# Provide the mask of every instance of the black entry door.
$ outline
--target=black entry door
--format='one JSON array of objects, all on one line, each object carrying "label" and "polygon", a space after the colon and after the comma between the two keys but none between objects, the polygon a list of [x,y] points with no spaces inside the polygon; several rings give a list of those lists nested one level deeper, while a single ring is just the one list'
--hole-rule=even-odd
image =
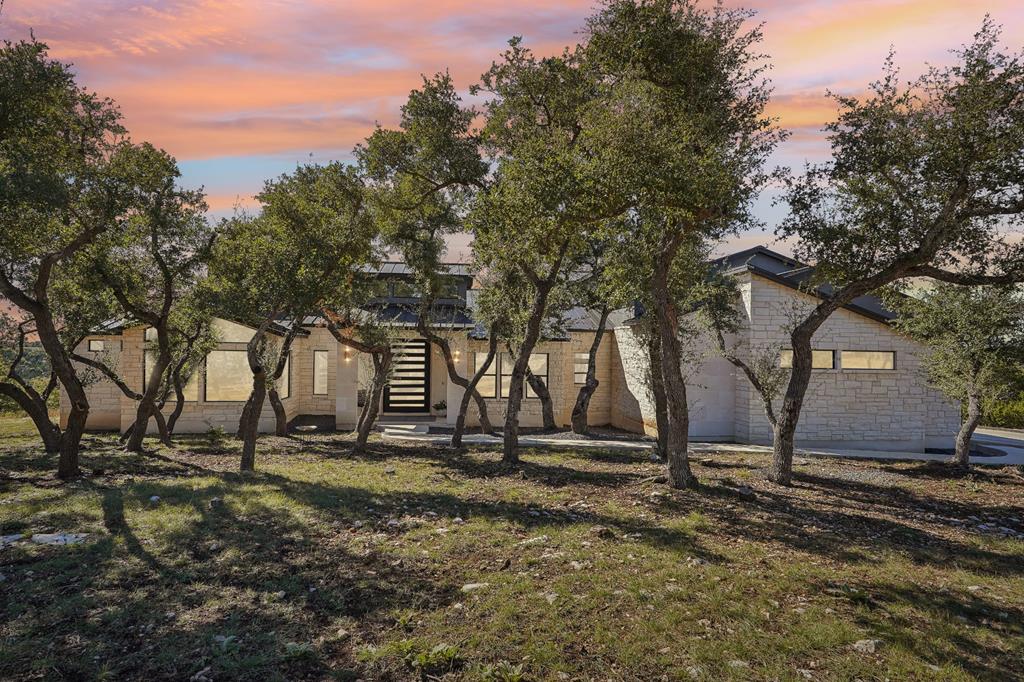
[{"label": "black entry door", "polygon": [[384,412],[414,412],[425,413],[429,412],[429,353],[428,343],[423,339],[413,339],[392,344],[394,354],[392,375],[384,390]]}]

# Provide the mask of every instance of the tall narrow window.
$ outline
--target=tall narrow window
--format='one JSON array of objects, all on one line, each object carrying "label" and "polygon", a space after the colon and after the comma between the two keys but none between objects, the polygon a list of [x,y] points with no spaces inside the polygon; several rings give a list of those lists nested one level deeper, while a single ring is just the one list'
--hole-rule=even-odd
[{"label": "tall narrow window", "polygon": [[574,354],[574,384],[585,384],[586,382],[589,363],[589,353],[584,352],[582,353],[578,352]]},{"label": "tall narrow window", "polygon": [[[544,353],[530,354],[529,363],[530,372],[541,381],[546,388],[548,385],[548,354]],[[538,398],[537,394],[533,391],[532,386],[526,381],[526,398]]]},{"label": "tall narrow window", "polygon": [[895,370],[895,351],[848,351],[844,350],[841,354],[841,369],[870,370]]},{"label": "tall narrow window", "polygon": [[502,353],[495,359],[495,363],[500,361],[500,396],[504,398],[508,397],[510,392],[512,380],[512,373],[514,366],[514,362],[512,356],[508,353]]},{"label": "tall narrow window", "polygon": [[[497,376],[499,361],[496,356],[492,361],[487,371],[481,378],[477,386],[477,390],[482,398],[497,398]],[[474,375],[483,366],[487,358],[487,353],[474,353]]]},{"label": "tall narrow window", "polygon": [[[835,350],[812,350],[812,369],[834,369],[835,365]],[[792,368],[793,364],[793,350],[780,350],[780,368]]]},{"label": "tall narrow window", "polygon": [[239,402],[247,400],[251,392],[252,386],[252,374],[248,364],[247,351],[243,350],[216,350],[209,353],[206,360],[206,387],[205,400],[209,402]]},{"label": "tall narrow window", "polygon": [[313,395],[327,395],[328,391],[328,351],[324,350],[315,350],[313,360]]}]

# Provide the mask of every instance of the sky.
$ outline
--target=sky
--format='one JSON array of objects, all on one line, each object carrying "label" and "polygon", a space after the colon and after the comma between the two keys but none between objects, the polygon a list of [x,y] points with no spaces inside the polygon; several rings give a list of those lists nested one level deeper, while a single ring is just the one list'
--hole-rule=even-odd
[{"label": "sky", "polygon": [[[177,157],[185,186],[206,188],[213,218],[256,206],[252,197],[267,179],[292,170],[298,163],[351,159],[351,148],[371,133],[375,124],[395,125],[400,106],[423,75],[447,70],[463,92],[484,72],[511,36],[518,35],[539,53],[553,53],[579,40],[578,31],[595,4],[590,0],[547,2],[540,0],[4,0],[0,17],[0,39],[17,40],[33,35],[50,46],[51,56],[72,63],[82,85],[118,102],[133,139],[153,143]],[[908,79],[928,65],[950,62],[950,50],[970,40],[987,13],[1004,26],[1004,42],[1016,52],[1024,43],[1024,1],[1008,0],[748,0],[741,5],[755,11],[764,31],[763,51],[770,56],[774,96],[770,110],[792,134],[770,162],[795,168],[828,158],[828,146],[820,129],[837,111],[825,93],[859,94],[878,76],[890,46]],[[786,251],[786,244],[773,244],[772,228],[786,212],[768,194],[757,201],[757,214],[769,228],[730,240],[726,251],[762,243]],[[456,242],[448,256],[454,260],[466,258],[466,243]]]}]

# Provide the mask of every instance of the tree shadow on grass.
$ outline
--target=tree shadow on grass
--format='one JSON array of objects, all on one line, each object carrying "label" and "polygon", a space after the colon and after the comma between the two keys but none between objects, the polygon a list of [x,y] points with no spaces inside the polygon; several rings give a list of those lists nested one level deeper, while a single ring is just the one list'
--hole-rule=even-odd
[{"label": "tree shadow on grass", "polygon": [[1011,637],[1019,641],[1024,635],[1024,610],[1006,605],[980,592],[961,592],[954,589],[876,579],[852,585],[821,582],[810,589],[820,593],[831,594],[841,603],[847,604],[855,622],[888,647],[896,646],[933,665],[960,668],[978,679],[1001,680],[1016,679],[1020,673],[1019,652],[1005,646],[1005,638],[998,644],[987,634],[994,630],[999,632],[1002,638]]}]

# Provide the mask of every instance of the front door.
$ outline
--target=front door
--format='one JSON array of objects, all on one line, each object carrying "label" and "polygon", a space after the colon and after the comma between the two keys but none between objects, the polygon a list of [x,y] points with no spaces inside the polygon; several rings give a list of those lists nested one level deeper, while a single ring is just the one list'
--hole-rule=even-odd
[{"label": "front door", "polygon": [[383,408],[385,412],[429,413],[429,345],[425,339],[410,339],[392,344],[393,354],[393,367],[390,380],[384,389]]}]

